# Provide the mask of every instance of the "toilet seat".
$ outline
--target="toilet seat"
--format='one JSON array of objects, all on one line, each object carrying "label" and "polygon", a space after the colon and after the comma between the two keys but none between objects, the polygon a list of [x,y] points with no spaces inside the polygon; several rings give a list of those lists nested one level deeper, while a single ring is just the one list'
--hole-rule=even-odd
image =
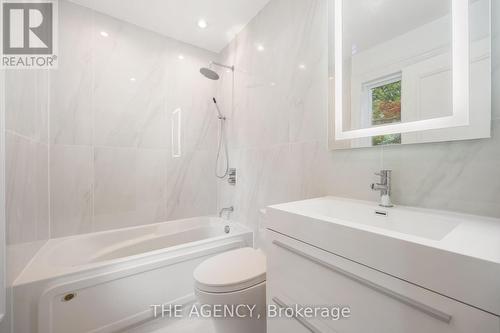
[{"label": "toilet seat", "polygon": [[266,281],[266,258],[262,251],[251,248],[242,248],[235,250],[226,252],[208,259],[199,265],[195,270],[193,274],[196,288],[201,291],[211,293],[230,293],[246,289]]}]

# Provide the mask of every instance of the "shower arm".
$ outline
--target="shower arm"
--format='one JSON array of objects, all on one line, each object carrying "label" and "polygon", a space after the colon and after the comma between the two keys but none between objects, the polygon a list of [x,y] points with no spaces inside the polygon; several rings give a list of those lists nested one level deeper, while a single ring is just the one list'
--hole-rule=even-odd
[{"label": "shower arm", "polygon": [[225,68],[230,69],[232,71],[234,71],[234,66],[230,66],[222,64],[212,61],[211,60],[210,64]]}]

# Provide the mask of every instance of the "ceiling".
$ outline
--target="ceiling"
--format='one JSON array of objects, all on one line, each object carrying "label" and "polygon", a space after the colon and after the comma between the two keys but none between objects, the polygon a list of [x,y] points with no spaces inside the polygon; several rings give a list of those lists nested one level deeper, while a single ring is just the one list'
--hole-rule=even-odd
[{"label": "ceiling", "polygon": [[[73,2],[166,36],[218,53],[224,48],[270,0],[142,0],[70,0]],[[197,24],[200,19],[204,19],[209,25],[204,29],[199,28]]]}]

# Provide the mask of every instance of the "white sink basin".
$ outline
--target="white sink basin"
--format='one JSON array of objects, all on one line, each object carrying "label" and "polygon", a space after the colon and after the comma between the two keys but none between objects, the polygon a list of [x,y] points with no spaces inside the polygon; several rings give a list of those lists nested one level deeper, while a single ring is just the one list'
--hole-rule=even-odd
[{"label": "white sink basin", "polygon": [[344,223],[353,223],[383,229],[433,240],[441,240],[460,224],[458,220],[445,216],[416,209],[395,207],[391,208],[384,208],[374,203],[336,198],[321,198],[317,199],[298,202],[290,204],[290,208],[299,214],[321,216],[325,218],[341,220]]},{"label": "white sink basin", "polygon": [[320,198],[271,206],[267,208],[266,219],[267,228],[274,231],[387,274],[500,316],[500,219],[407,207],[381,208],[378,203],[331,197]]}]

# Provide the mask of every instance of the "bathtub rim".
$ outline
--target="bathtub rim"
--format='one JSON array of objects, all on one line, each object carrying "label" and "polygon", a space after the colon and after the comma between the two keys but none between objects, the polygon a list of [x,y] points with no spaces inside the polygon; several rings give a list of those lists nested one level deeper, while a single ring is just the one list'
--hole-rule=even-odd
[{"label": "bathtub rim", "polygon": [[[86,272],[97,272],[108,267],[119,266],[131,261],[138,262],[160,256],[165,253],[171,251],[178,251],[195,247],[235,237],[251,237],[251,242],[253,245],[254,237],[252,230],[245,226],[234,221],[223,220],[214,216],[202,216],[193,218],[169,221],[150,224],[96,232],[51,239],[46,242],[37,252],[26,266],[14,280],[12,284],[13,288],[36,282],[41,282],[56,278],[76,275]],[[62,242],[65,242],[81,238],[97,236],[146,228],[154,227],[171,223],[182,223],[182,221],[198,219],[201,218],[210,218],[210,223],[217,223],[220,221],[225,221],[231,225],[231,233],[195,241],[155,250],[118,258],[74,266],[61,267],[48,264],[43,256],[47,254],[55,247]],[[59,267],[61,270],[54,273],[44,273],[55,267]]]}]

